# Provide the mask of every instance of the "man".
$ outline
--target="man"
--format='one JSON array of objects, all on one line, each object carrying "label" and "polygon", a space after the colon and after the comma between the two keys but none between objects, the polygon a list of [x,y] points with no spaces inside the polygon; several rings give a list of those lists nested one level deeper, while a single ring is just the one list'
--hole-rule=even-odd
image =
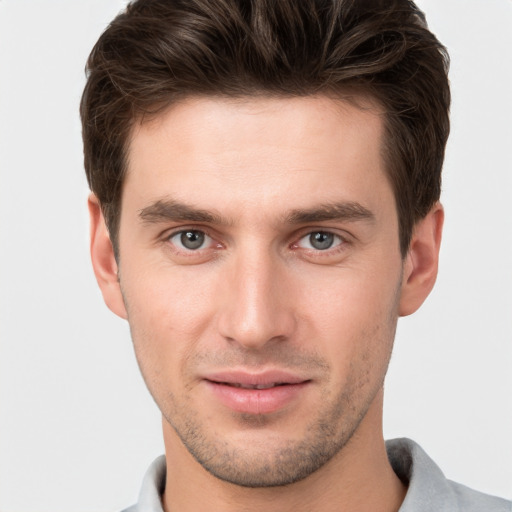
[{"label": "man", "polygon": [[416,511],[511,510],[510,502],[477,493],[447,480],[419,446],[405,439],[384,444],[382,432],[383,382],[391,352],[398,317],[416,312],[435,284],[444,212],[439,202],[441,170],[448,130],[449,96],[446,51],[427,29],[422,14],[411,1],[345,1],[139,0],[118,16],[97,43],[88,61],[89,75],[81,106],[87,176],[90,184],[91,254],[97,279],[109,309],[129,321],[137,359],[148,387],[162,413],[166,454],[149,469],[136,510]]}]

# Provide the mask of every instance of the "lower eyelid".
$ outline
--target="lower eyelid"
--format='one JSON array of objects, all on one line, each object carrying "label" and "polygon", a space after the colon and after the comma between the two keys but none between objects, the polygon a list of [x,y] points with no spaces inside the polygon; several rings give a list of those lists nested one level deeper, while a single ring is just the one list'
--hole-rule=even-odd
[{"label": "lower eyelid", "polygon": [[[318,252],[327,252],[338,247],[347,243],[347,240],[340,235],[329,231],[320,230],[316,231],[311,231],[304,235],[299,238],[298,241],[291,245],[300,248],[307,250]],[[306,239],[316,233],[323,233],[332,235],[334,237],[334,241],[332,246],[328,248],[323,250],[321,249],[317,249],[313,247],[302,247],[300,244],[302,240]]]},{"label": "lower eyelid", "polygon": [[[179,250],[186,252],[198,252],[207,248],[213,243],[214,239],[203,230],[199,229],[179,229],[181,230],[171,232],[165,236],[165,241],[173,245]],[[204,245],[196,249],[191,249],[184,247],[180,247],[180,243],[173,242],[173,239],[182,235],[188,232],[195,232],[200,233],[204,235]]]},{"label": "lower eyelid", "polygon": [[[163,241],[173,246],[175,251],[183,253],[185,255],[191,256],[195,253],[198,254],[208,250],[222,249],[224,246],[213,237],[205,229],[189,228],[182,228],[164,235]],[[345,246],[350,244],[351,241],[341,235],[328,230],[322,230],[318,230],[310,231],[300,236],[297,241],[292,243],[289,247],[293,249],[301,249],[310,253],[314,253],[315,257],[323,255],[326,257],[336,252],[343,250]],[[312,247],[305,247],[300,245],[301,241],[307,238],[313,234],[321,232],[333,235],[334,239],[332,246],[323,250]],[[203,234],[205,238],[204,244],[200,247],[196,249],[191,249],[180,245],[182,244],[173,242],[173,238],[190,231],[198,232]]]}]

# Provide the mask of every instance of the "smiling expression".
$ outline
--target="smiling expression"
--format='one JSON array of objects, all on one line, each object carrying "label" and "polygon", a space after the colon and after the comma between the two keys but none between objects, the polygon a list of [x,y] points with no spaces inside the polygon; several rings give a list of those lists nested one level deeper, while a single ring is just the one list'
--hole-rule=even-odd
[{"label": "smiling expression", "polygon": [[355,432],[363,430],[380,436],[380,426],[368,412],[380,406],[379,397],[391,352],[401,298],[403,267],[399,246],[398,223],[393,192],[386,175],[381,154],[382,119],[376,107],[359,108],[348,103],[321,97],[235,100],[207,98],[190,99],[176,105],[153,120],[135,126],[128,151],[128,172],[124,182],[119,237],[119,271],[124,307],[110,307],[129,320],[135,351],[143,376],[166,421],[166,443],[182,443],[193,458],[216,477],[244,486],[274,486],[301,480],[339,455]]}]

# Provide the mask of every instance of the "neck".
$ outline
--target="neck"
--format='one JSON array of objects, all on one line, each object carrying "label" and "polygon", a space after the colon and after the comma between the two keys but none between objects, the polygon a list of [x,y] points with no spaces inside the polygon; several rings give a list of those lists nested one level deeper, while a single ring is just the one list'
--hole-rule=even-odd
[{"label": "neck", "polygon": [[164,419],[164,434],[167,464],[166,490],[162,500],[165,512],[193,512],[203,510],[214,512],[250,512],[264,510],[271,512],[304,512],[314,510],[318,512],[350,511],[365,512],[397,512],[405,496],[406,489],[393,471],[388,460],[382,433],[382,391],[380,391],[350,441],[324,466],[303,480],[286,486],[262,488],[247,488],[225,482],[211,475],[190,455],[168,423]]}]

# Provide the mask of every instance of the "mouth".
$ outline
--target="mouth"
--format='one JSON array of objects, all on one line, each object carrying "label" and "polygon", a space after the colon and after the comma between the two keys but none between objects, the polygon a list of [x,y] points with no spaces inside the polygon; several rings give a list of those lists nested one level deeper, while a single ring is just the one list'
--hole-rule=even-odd
[{"label": "mouth", "polygon": [[273,371],[256,374],[244,372],[225,372],[207,376],[204,380],[213,397],[223,406],[235,412],[247,414],[269,414],[290,407],[300,399],[304,394],[311,381],[302,377],[279,371]]},{"label": "mouth", "polygon": [[235,383],[223,382],[219,382],[211,381],[216,384],[229,386],[237,388],[259,390],[270,389],[278,386],[282,386],[289,385],[289,383],[282,382],[265,384],[245,384],[234,382]]}]

